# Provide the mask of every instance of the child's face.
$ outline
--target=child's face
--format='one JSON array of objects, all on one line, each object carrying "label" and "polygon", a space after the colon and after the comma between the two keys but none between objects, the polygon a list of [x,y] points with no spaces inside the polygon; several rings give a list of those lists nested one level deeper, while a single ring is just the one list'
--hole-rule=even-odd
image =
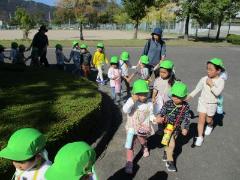
[{"label": "child's face", "polygon": [[117,68],[117,65],[115,64],[110,65],[115,69]]},{"label": "child's face", "polygon": [[167,79],[169,76],[170,75],[168,70],[163,68],[160,68],[160,70],[159,74],[162,79]]},{"label": "child's face", "polygon": [[209,78],[213,78],[217,77],[220,73],[221,71],[216,69],[214,65],[210,63],[208,63],[207,66],[207,73]]},{"label": "child's face", "polygon": [[86,51],[86,49],[80,49],[81,53],[85,53]]},{"label": "child's face", "polygon": [[146,66],[144,64],[140,62],[140,68],[144,68]]},{"label": "child's face", "polygon": [[146,102],[147,98],[147,95],[149,94],[145,93],[144,93],[135,94],[138,96],[138,100],[143,103]]},{"label": "child's face", "polygon": [[173,99],[174,104],[179,105],[181,105],[183,102],[183,98],[175,97],[177,96],[172,96],[172,101]]},{"label": "child's face", "polygon": [[24,171],[34,166],[35,161],[34,160],[32,161],[13,161],[13,164],[15,168],[20,170]]},{"label": "child's face", "polygon": [[97,51],[102,52],[104,50],[101,48],[97,48]]}]

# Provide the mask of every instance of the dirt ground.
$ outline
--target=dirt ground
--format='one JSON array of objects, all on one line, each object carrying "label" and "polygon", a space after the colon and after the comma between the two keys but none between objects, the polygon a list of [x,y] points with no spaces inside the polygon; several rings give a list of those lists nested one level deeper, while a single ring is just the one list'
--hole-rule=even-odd
[{"label": "dirt ground", "polygon": [[[132,39],[133,37],[133,31],[129,31],[111,30],[85,30],[83,31],[84,39],[89,40],[101,40],[120,39]],[[49,40],[70,40],[74,39],[79,38],[80,34],[78,30],[49,30],[47,33]],[[20,30],[0,30],[0,40],[7,40],[22,39],[24,33]],[[138,37],[140,39],[145,39],[150,37],[150,34],[148,33],[139,32]],[[37,30],[32,30],[29,35],[29,38],[32,39]]]}]

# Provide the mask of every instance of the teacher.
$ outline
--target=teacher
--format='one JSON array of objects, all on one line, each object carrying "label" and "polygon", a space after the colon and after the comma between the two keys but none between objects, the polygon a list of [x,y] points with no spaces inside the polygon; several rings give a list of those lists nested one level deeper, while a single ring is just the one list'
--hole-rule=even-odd
[{"label": "teacher", "polygon": [[162,32],[163,32],[161,28],[155,28],[153,32],[151,33],[152,37],[153,38],[149,39],[145,45],[142,55],[147,55],[149,58],[150,76],[154,70],[155,77],[158,77],[159,75],[159,74],[156,70],[158,69],[160,61],[165,59],[166,53],[166,45],[164,41],[162,39]]}]

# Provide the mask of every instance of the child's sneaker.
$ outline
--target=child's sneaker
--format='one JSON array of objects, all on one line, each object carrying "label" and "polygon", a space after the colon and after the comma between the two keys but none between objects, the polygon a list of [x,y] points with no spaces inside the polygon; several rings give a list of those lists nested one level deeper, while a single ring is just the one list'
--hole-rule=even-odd
[{"label": "child's sneaker", "polygon": [[171,172],[176,172],[176,168],[173,161],[167,161],[166,164],[167,170]]},{"label": "child's sneaker", "polygon": [[201,146],[203,142],[203,137],[197,137],[195,143],[196,146]]},{"label": "child's sneaker", "polygon": [[98,78],[97,77],[96,82],[100,83],[102,81]]},{"label": "child's sneaker", "polygon": [[132,174],[133,172],[133,162],[128,161],[125,166],[125,172],[128,174]]},{"label": "child's sneaker", "polygon": [[167,160],[167,154],[165,150],[163,153],[162,161],[166,162]]},{"label": "child's sneaker", "polygon": [[213,127],[208,125],[207,124],[204,134],[208,136],[209,135],[210,135],[213,129]]},{"label": "child's sneaker", "polygon": [[150,153],[149,154],[148,148],[144,148],[143,153],[143,157],[149,157]]}]

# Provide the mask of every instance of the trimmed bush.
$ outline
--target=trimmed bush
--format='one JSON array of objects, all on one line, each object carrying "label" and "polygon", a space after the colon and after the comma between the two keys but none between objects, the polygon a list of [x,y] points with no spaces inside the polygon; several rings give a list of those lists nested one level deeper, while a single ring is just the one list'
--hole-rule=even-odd
[{"label": "trimmed bush", "polygon": [[[91,126],[94,126],[94,132],[99,125],[96,121],[99,117],[101,102],[101,94],[98,92],[95,84],[85,79],[75,77],[69,74],[56,70],[41,68],[37,69],[28,67],[24,67],[6,64],[2,64],[0,68],[0,147],[1,149],[6,146],[7,140],[14,131],[23,127],[33,127],[38,129],[46,135],[47,141],[47,147],[51,157],[53,157],[58,149],[64,143],[73,140],[74,138],[79,140],[92,135]],[[12,172],[12,167],[11,162],[0,158],[0,177],[9,177]]]},{"label": "trimmed bush", "polygon": [[227,41],[228,42],[234,44],[240,45],[240,35],[233,34],[229,34],[226,39]]}]

